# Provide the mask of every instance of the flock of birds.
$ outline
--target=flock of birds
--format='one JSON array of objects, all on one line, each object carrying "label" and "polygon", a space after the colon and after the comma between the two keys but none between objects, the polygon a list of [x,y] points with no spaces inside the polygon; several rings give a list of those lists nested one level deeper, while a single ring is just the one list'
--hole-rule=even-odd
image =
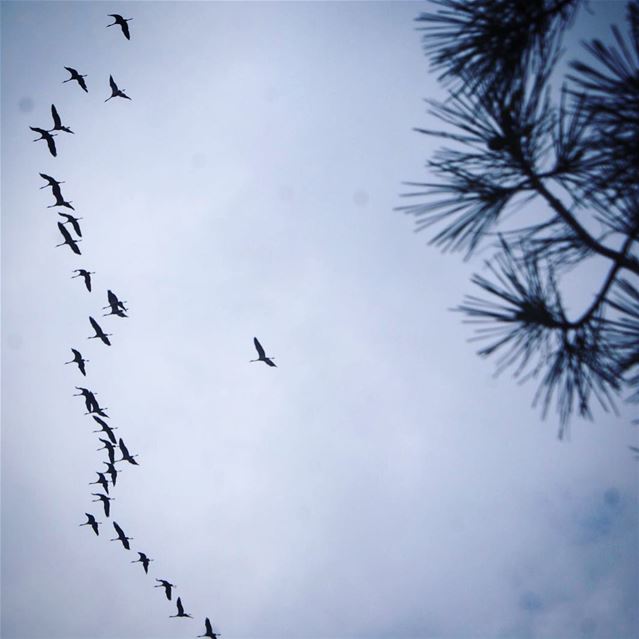
[{"label": "flock of birds", "polygon": [[[92,493],[92,503],[101,503],[106,518],[111,518],[111,502],[115,500],[110,494],[109,489],[116,486],[119,469],[115,466],[123,461],[137,467],[136,455],[131,454],[122,437],[116,438],[113,427],[104,420],[109,418],[105,407],[100,406],[95,392],[85,387],[75,386],[79,392],[73,395],[83,397],[86,410],[85,415],[90,415],[99,427],[94,433],[102,433],[104,437],[99,437],[102,447],[97,450],[106,450],[108,461],[101,462],[107,467],[101,471],[96,471],[97,479],[88,485],[99,485],[103,492]],[[64,241],[56,246],[68,245],[75,255],[82,255],[78,245],[82,237],[82,231],[79,222],[82,218],[69,213],[57,212],[65,221],[58,221],[57,226]],[[51,105],[53,128],[29,127],[41,136],[34,141],[45,140],[52,156],[57,157],[57,149],[54,139],[58,132],[74,133],[69,127],[64,125],[56,107]],[[62,207],[75,212],[72,202],[65,200],[60,185],[65,183],[43,173],[39,175],[48,183],[40,188],[50,188],[56,202],[46,208]],[[127,318],[127,301],[120,300],[113,291],[107,290],[107,305],[101,308],[108,311],[103,317],[114,315],[121,318]],[[94,317],[89,316],[89,322],[95,334],[88,336],[88,339],[98,339],[104,344],[110,347],[112,333],[106,333]],[[111,521],[117,536],[109,540],[121,542],[126,551],[131,549],[130,542],[133,538],[128,536],[116,521]],[[71,348],[74,358],[64,364],[76,364],[82,376],[88,375],[85,364],[89,362],[78,349]],[[106,27],[119,26],[126,39],[130,40],[129,19],[117,14],[109,14],[115,21]],[[258,357],[250,362],[261,361],[271,367],[275,367],[274,358],[267,355],[258,338],[253,338]],[[96,273],[83,268],[74,269],[72,278],[82,278],[87,291],[92,292],[92,276]],[[88,93],[85,75],[70,67],[64,67],[72,76],[62,82],[76,81],[82,90]],[[163,588],[167,600],[172,601],[172,590],[177,587],[168,580],[156,578],[155,588]],[[87,520],[79,526],[90,526],[94,533],[99,536],[99,527],[103,522],[97,520],[93,513],[85,513]],[[104,102],[116,97],[130,99],[117,85],[111,75],[109,81],[112,94]],[[141,563],[146,575],[152,560],[145,552],[137,551],[138,558],[130,563]],[[221,635],[214,632],[208,616],[205,620],[205,633],[197,637],[216,639]],[[184,609],[181,598],[177,597],[176,605],[177,611],[171,618],[193,618]],[[122,456],[116,460],[116,450]],[[76,237],[67,229],[68,224]]]}]

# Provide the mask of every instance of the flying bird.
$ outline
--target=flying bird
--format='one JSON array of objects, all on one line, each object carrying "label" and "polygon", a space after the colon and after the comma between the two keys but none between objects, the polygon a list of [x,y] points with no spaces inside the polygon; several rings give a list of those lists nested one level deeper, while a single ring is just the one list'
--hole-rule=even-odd
[{"label": "flying bird", "polygon": [[177,613],[178,614],[169,616],[170,618],[175,617],[187,617],[191,618],[193,617],[189,614],[184,612],[184,609],[181,602],[181,598],[179,596],[176,603],[177,607]]},{"label": "flying bird", "polygon": [[86,410],[90,413],[96,412],[96,409],[100,407],[95,396],[93,392],[83,387],[74,387],[81,392],[79,394],[75,394],[72,396],[84,396],[85,402]]},{"label": "flying bird", "polygon": [[108,481],[103,473],[96,471],[97,476],[98,474],[98,478],[99,479],[94,482],[90,482],[89,485],[94,485],[99,484],[107,494],[108,496],[109,490],[109,485]]},{"label": "flying bird", "polygon": [[115,20],[112,24],[107,25],[107,28],[111,26],[119,25],[121,28],[123,33],[127,40],[130,40],[130,34],[127,22],[133,19],[124,19],[121,15],[117,14],[107,14]]},{"label": "flying bird", "polygon": [[127,537],[121,527],[116,523],[118,522],[113,521],[113,526],[118,536],[109,541],[121,541],[125,549],[129,550],[130,548],[129,540],[131,540],[134,538]]},{"label": "flying bird", "polygon": [[79,74],[77,70],[73,68],[64,66],[64,67],[72,76],[63,82],[64,83],[69,82],[73,80],[77,81],[81,88],[86,92],[88,91],[84,78],[88,76]]},{"label": "flying bird", "polygon": [[96,450],[98,451],[106,449],[108,452],[109,461],[113,464],[115,463],[115,446],[108,440],[102,438],[98,439],[105,445],[101,448]]},{"label": "flying bird", "polygon": [[[122,454],[122,459],[116,461],[127,461],[134,465],[138,465],[138,462],[135,461],[134,457],[137,457],[139,455],[130,455],[130,454],[122,438],[119,438],[118,445]],[[100,440],[103,441],[105,440]]]},{"label": "flying bird", "polygon": [[73,206],[71,205],[71,201],[66,201],[62,195],[60,187],[57,185],[52,185],[52,193],[57,201],[53,204],[48,206],[47,208],[53,208],[57,206],[62,206],[70,209],[75,210]]},{"label": "flying bird", "polygon": [[52,104],[51,109],[52,117],[54,125],[52,129],[49,130],[49,132],[56,131],[62,131],[73,134],[74,132],[68,127],[62,125],[61,119],[57,110],[54,104]]},{"label": "flying bird", "polygon": [[83,218],[78,218],[72,215],[58,212],[58,214],[67,220],[61,224],[68,224],[70,223],[76,234],[80,237],[82,237],[82,232],[78,221]]},{"label": "flying bird", "polygon": [[94,420],[101,426],[101,430],[91,431],[95,433],[105,432],[113,444],[116,444],[116,439],[113,430],[117,429],[117,427],[110,427],[108,424],[98,417],[92,415]]},{"label": "flying bird", "polygon": [[41,137],[34,140],[34,141],[45,140],[47,144],[49,150],[52,156],[57,157],[57,151],[55,143],[53,139],[56,136],[41,128],[37,127],[28,127],[33,131],[40,134]]},{"label": "flying bird", "polygon": [[110,516],[110,501],[116,500],[113,498],[111,498],[106,495],[93,493],[91,494],[99,498],[91,502],[96,502],[101,501],[103,505],[106,518]]},{"label": "flying bird", "polygon": [[88,291],[91,292],[92,288],[91,277],[92,274],[95,274],[95,272],[90,272],[84,269],[76,269],[72,271],[79,274],[72,276],[72,280],[74,278],[83,277],[85,285]]},{"label": "flying bird", "polygon": [[40,189],[42,189],[50,187],[54,188],[59,187],[60,184],[65,183],[64,181],[58,181],[54,178],[46,174],[40,173],[39,174],[40,176],[48,182],[49,183],[45,185],[40,187]]},{"label": "flying bird", "polygon": [[160,582],[160,585],[153,586],[157,588],[162,586],[165,590],[165,594],[168,600],[171,600],[172,594],[172,588],[178,587],[176,585],[172,584],[166,580],[162,579],[157,579],[156,577],[156,581]]},{"label": "flying bird", "polygon": [[138,551],[139,559],[137,560],[132,561],[131,563],[142,563],[145,573],[148,574],[148,569],[149,563],[154,560],[153,559],[149,559],[145,553],[141,552]]},{"label": "flying bird", "polygon": [[117,296],[110,290],[107,291],[108,303],[109,304],[101,309],[103,310],[110,308],[111,312],[103,315],[103,316],[116,315],[122,317],[128,317],[125,313],[128,309],[124,306],[124,302],[120,301]]},{"label": "flying bird", "polygon": [[80,524],[80,526],[90,525],[97,536],[98,534],[99,536],[98,525],[99,524],[103,523],[102,522],[98,522],[92,514],[86,513],[85,514],[87,517],[87,522]]},{"label": "flying bird", "polygon": [[104,471],[110,475],[113,486],[117,485],[116,484],[117,476],[118,472],[122,472],[117,470],[112,462],[103,462],[105,461],[101,462],[106,465],[108,470]]},{"label": "flying bird", "polygon": [[205,620],[205,634],[197,636],[199,637],[203,637],[211,639],[216,639],[221,636],[220,635],[216,633],[213,632],[212,628],[211,623],[208,617]]},{"label": "flying bird", "polygon": [[90,316],[89,318],[90,322],[96,333],[96,335],[88,337],[89,339],[94,338],[98,338],[105,344],[110,346],[111,344],[107,337],[112,335],[110,334],[106,334],[95,320]]},{"label": "flying bird", "polygon": [[105,102],[115,97],[119,97],[131,100],[131,98],[125,94],[122,90],[119,89],[112,76],[110,76],[109,83],[111,88],[112,94],[110,97],[105,100]]},{"label": "flying bird", "polygon": [[81,255],[80,249],[77,245],[77,243],[82,240],[77,240],[73,239],[65,227],[61,222],[57,222],[57,226],[65,241],[55,246],[58,247],[65,245],[69,245],[72,251],[77,255]]},{"label": "flying bird", "polygon": [[74,355],[73,359],[63,364],[67,364],[76,363],[79,369],[83,376],[86,376],[86,371],[84,363],[90,361],[83,358],[81,354],[78,350],[71,348]]},{"label": "flying bird", "polygon": [[252,362],[262,361],[273,368],[277,365],[272,361],[273,357],[266,357],[265,352],[262,346],[256,337],[254,337],[254,344],[258,354],[258,359],[250,360]]}]

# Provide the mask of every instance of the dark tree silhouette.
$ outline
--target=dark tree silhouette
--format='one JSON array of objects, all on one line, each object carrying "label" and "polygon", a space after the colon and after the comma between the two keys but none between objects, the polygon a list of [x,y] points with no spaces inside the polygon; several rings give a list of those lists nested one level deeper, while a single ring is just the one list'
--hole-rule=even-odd
[{"label": "dark tree silhouette", "polygon": [[[588,419],[595,401],[608,411],[621,394],[639,400],[639,308],[637,239],[639,226],[639,0],[632,0],[627,7],[629,37],[613,26],[610,45],[597,40],[585,44],[586,55],[571,64],[560,88],[556,90],[561,39],[582,4],[581,0],[434,0],[436,11],[418,16],[425,50],[449,95],[443,103],[429,100],[430,110],[444,128],[416,130],[448,142],[426,164],[434,180],[409,184],[419,188],[404,195],[418,201],[398,208],[416,217],[417,229],[436,226],[431,244],[471,256],[481,246],[494,249],[485,271],[471,278],[481,293],[467,296],[458,309],[478,326],[475,339],[485,340],[480,356],[497,355],[498,371],[511,367],[516,378],[539,380],[533,404],[541,404],[544,417],[552,404],[558,408],[561,437],[574,410]],[[578,313],[568,312],[564,302],[567,272],[592,260],[605,261],[607,271],[600,282],[592,282],[592,299]]]}]

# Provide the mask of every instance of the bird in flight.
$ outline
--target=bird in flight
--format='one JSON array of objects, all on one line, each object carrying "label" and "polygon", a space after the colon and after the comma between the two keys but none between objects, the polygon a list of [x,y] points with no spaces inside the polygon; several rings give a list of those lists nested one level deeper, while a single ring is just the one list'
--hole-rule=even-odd
[{"label": "bird in flight", "polygon": [[66,221],[61,224],[71,224],[71,225],[75,232],[78,237],[82,237],[81,227],[78,222],[81,218],[76,217],[70,214],[66,214],[64,213],[58,212],[58,215],[62,216]]},{"label": "bird in flight", "polygon": [[178,597],[176,602],[177,608],[177,613],[178,614],[169,616],[170,618],[175,617],[187,617],[191,618],[193,617],[189,614],[184,612],[184,609],[180,597]]},{"label": "bird in flight", "polygon": [[94,482],[90,482],[89,485],[93,485],[100,484],[103,489],[108,496],[109,490],[109,485],[108,481],[103,473],[96,471],[97,476],[98,474],[98,478],[99,479]]},{"label": "bird in flight", "polygon": [[142,563],[145,573],[148,574],[148,569],[149,563],[154,560],[153,559],[149,559],[145,553],[141,552],[138,551],[139,559],[137,560],[132,561],[131,563]]},{"label": "bird in flight", "polygon": [[81,526],[90,525],[97,536],[98,534],[99,536],[98,525],[103,522],[100,522],[96,521],[95,517],[91,514],[87,513],[84,514],[87,516],[87,521],[79,525]]},{"label": "bird in flight", "polygon": [[33,131],[40,134],[40,138],[35,139],[34,142],[44,139],[47,143],[48,148],[52,156],[57,157],[57,151],[55,143],[53,139],[55,136],[49,132],[41,128],[37,127],[32,127],[28,127]]},{"label": "bird in flight", "polygon": [[98,449],[98,451],[106,449],[108,452],[109,461],[113,464],[115,463],[115,446],[111,441],[101,438],[98,439],[104,444],[102,448]]},{"label": "bird in flight", "polygon": [[114,498],[111,498],[106,495],[92,493],[92,495],[99,498],[91,502],[96,502],[101,501],[103,505],[106,518],[110,516],[110,501],[115,500]]},{"label": "bird in flight", "polygon": [[73,359],[63,364],[67,364],[76,363],[79,369],[83,376],[86,376],[86,371],[84,363],[90,361],[83,358],[81,354],[78,350],[71,348],[74,355]]},{"label": "bird in flight", "polygon": [[76,245],[80,240],[73,239],[65,227],[61,222],[57,222],[57,226],[65,241],[55,246],[58,247],[65,245],[69,245],[72,251],[77,255],[81,255],[80,248]]},{"label": "bird in flight", "polygon": [[119,89],[112,76],[111,75],[109,81],[112,93],[110,97],[105,100],[105,102],[115,97],[119,97],[131,100],[131,98],[125,94],[122,90]]},{"label": "bird in flight", "polygon": [[97,412],[99,405],[96,398],[94,393],[88,389],[83,387],[74,387],[81,392],[72,396],[83,396],[85,400],[85,404],[86,410],[90,413]]},{"label": "bird in flight", "polygon": [[109,541],[121,541],[125,549],[129,550],[130,548],[129,540],[131,540],[134,538],[127,537],[121,527],[116,523],[118,522],[113,521],[113,526],[118,536]]},{"label": "bird in flight", "polygon": [[162,586],[165,590],[165,594],[168,600],[171,600],[172,594],[172,588],[178,587],[176,585],[172,584],[166,580],[162,579],[156,579],[159,583],[159,585],[153,586],[157,588]]},{"label": "bird in flight", "polygon": [[59,187],[60,184],[65,183],[64,181],[58,181],[54,178],[46,174],[40,173],[39,174],[40,176],[48,182],[49,183],[45,185],[40,187],[40,189],[50,187],[54,188]]},{"label": "bird in flight", "polygon": [[138,465],[138,462],[133,458],[139,455],[130,455],[130,454],[122,438],[119,438],[118,445],[122,454],[122,459],[116,461],[127,461],[134,465]]},{"label": "bird in flight", "polygon": [[103,316],[116,315],[122,317],[128,317],[125,313],[128,309],[124,306],[124,302],[120,301],[117,296],[110,289],[107,292],[108,301],[108,305],[102,308],[102,310],[109,308],[111,309],[111,312],[103,315]]},{"label": "bird in flight", "polygon": [[82,277],[84,280],[85,286],[90,293],[92,289],[91,279],[91,275],[96,273],[94,272],[90,272],[84,269],[76,269],[72,271],[79,274],[72,276],[71,280],[72,279]]},{"label": "bird in flight", "polygon": [[276,358],[270,357],[266,357],[264,349],[256,337],[254,337],[254,344],[258,354],[258,359],[250,360],[250,362],[254,362],[261,361],[265,362],[266,364],[272,367],[276,367],[276,364],[272,360]]},{"label": "bird in flight", "polygon": [[92,432],[94,433],[105,432],[109,438],[111,442],[115,445],[117,443],[113,430],[117,429],[117,427],[110,427],[105,421],[94,415],[92,415],[93,419],[101,426],[101,429]]},{"label": "bird in flight", "polygon": [[95,335],[89,337],[89,339],[94,338],[98,338],[105,344],[110,346],[111,344],[108,338],[112,334],[106,334],[95,320],[90,316],[89,318],[90,322],[96,333]]},{"label": "bird in flight", "polygon": [[49,132],[56,131],[62,131],[73,134],[75,133],[68,127],[62,125],[61,119],[56,108],[52,103],[51,108],[52,117],[54,125],[52,129],[49,130]]},{"label": "bird in flight", "polygon": [[77,70],[73,68],[64,66],[64,67],[71,75],[71,77],[63,81],[63,83],[69,82],[74,80],[78,82],[78,83],[83,90],[88,93],[88,91],[85,80],[86,74],[84,75],[79,74]]},{"label": "bird in flight", "polygon": [[57,201],[53,204],[46,207],[51,208],[58,206],[66,207],[72,210],[75,210],[73,206],[71,205],[71,201],[66,201],[62,195],[60,187],[57,185],[52,185],[52,193]]},{"label": "bird in flight", "polygon": [[121,28],[123,33],[127,40],[130,40],[130,34],[127,22],[133,19],[124,19],[121,15],[117,14],[107,14],[115,20],[112,24],[107,25],[107,28],[113,26],[119,25]]},{"label": "bird in flight", "polygon": [[216,639],[221,636],[217,633],[214,633],[212,629],[211,623],[208,617],[205,620],[205,634],[197,636],[202,637],[210,639]]},{"label": "bird in flight", "polygon": [[106,471],[104,471],[110,475],[113,486],[117,485],[116,484],[117,476],[118,472],[122,472],[121,471],[117,471],[113,463],[103,461],[102,463],[106,465],[107,467]]}]

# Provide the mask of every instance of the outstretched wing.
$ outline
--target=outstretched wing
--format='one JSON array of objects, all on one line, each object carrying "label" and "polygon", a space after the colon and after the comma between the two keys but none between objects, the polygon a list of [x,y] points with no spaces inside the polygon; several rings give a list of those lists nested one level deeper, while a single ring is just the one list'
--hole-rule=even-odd
[{"label": "outstretched wing", "polygon": [[209,619],[208,616],[205,620],[205,625],[206,633],[209,635],[213,634],[212,633],[212,627]]},{"label": "outstretched wing", "polygon": [[177,605],[178,615],[180,615],[180,616],[184,614],[184,611],[180,596],[178,598],[176,603]]},{"label": "outstretched wing", "polygon": [[124,458],[129,457],[129,452],[125,444],[124,443],[122,438],[120,438],[118,444]]},{"label": "outstretched wing", "polygon": [[101,328],[98,323],[94,320],[94,318],[90,316],[89,319],[91,324],[95,331],[99,334],[103,334],[103,332]]},{"label": "outstretched wing", "polygon": [[110,75],[109,82],[112,92],[117,92],[118,90],[117,84],[115,82],[112,76],[113,75]]},{"label": "outstretched wing", "polygon": [[123,20],[121,24],[122,29],[123,33],[127,40],[130,40],[130,34],[127,22]]},{"label": "outstretched wing", "polygon": [[82,76],[78,76],[77,79],[78,82],[81,87],[84,91],[88,93],[88,89],[85,81],[83,77]]},{"label": "outstretched wing", "polygon": [[69,243],[70,244],[75,242],[68,232],[65,227],[61,222],[58,222],[57,224],[60,231],[62,235],[65,240],[65,243]]},{"label": "outstretched wing", "polygon": [[57,129],[61,127],[61,120],[54,104],[52,104],[51,107],[51,111],[54,124],[54,129]]},{"label": "outstretched wing", "polygon": [[51,154],[55,157],[57,156],[57,150],[52,136],[47,134],[47,135],[43,137],[46,139],[47,145],[49,150]]},{"label": "outstretched wing", "polygon": [[265,351],[256,337],[254,337],[254,344],[256,349],[258,353],[258,357],[261,359],[265,357]]},{"label": "outstretched wing", "polygon": [[112,521],[113,525],[118,535],[118,537],[123,538],[127,537],[126,536],[121,528],[117,523],[118,522]]}]

